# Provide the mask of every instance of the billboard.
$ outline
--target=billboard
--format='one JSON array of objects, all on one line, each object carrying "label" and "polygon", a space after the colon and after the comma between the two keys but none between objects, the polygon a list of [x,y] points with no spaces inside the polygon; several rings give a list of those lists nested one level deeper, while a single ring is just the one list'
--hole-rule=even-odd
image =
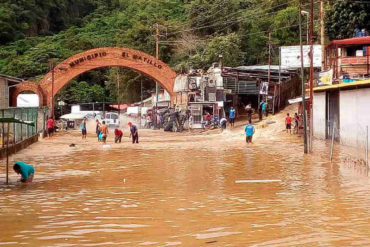
[{"label": "billboard", "polygon": [[333,71],[332,69],[329,70],[320,72],[319,75],[319,79],[318,84],[319,86],[324,85],[332,85]]},{"label": "billboard", "polygon": [[[300,46],[282,46],[281,48],[280,46],[281,52],[281,65],[284,66],[291,68],[300,68],[301,66],[301,55]],[[321,56],[321,45],[314,45],[313,48],[313,66],[315,67],[319,67],[321,68],[322,57]],[[303,57],[304,67],[310,67],[310,61],[309,57],[310,47],[309,45],[305,45],[304,47],[303,45]]]}]

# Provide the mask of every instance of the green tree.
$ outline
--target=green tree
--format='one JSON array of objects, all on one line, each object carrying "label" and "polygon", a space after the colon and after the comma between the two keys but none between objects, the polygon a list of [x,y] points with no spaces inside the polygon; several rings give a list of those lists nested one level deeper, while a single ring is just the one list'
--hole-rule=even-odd
[{"label": "green tree", "polygon": [[363,28],[370,29],[370,2],[362,2],[358,1],[354,2],[347,0],[342,1],[331,1],[329,6],[331,6],[326,15],[326,33],[330,39],[338,39],[349,38],[354,36],[354,30],[357,28],[361,29]]}]

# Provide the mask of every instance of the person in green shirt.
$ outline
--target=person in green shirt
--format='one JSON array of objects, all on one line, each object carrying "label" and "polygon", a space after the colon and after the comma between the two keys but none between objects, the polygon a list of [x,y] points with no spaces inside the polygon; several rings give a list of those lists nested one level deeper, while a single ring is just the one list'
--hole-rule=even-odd
[{"label": "person in green shirt", "polygon": [[32,166],[21,161],[16,161],[13,167],[14,171],[18,174],[21,174],[21,179],[20,181],[25,183],[32,182],[34,175],[34,171],[35,173],[33,166]]}]

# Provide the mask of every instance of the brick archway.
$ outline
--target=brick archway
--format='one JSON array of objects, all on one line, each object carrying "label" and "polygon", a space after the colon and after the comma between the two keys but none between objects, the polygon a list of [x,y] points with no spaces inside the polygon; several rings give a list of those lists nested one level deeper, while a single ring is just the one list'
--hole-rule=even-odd
[{"label": "brick archway", "polygon": [[[106,47],[93,49],[77,54],[65,60],[56,66],[54,71],[54,96],[71,80],[81,74],[90,70],[105,67],[118,66],[132,69],[142,73],[156,81],[169,93],[173,100],[174,94],[173,90],[175,79],[177,74],[166,64],[150,55],[140,51],[132,49],[120,47]],[[41,91],[39,97],[42,98],[43,105],[49,105],[51,100],[52,93],[51,72],[49,72],[39,83],[35,83]],[[15,87],[15,92],[20,92],[28,90],[27,87],[30,87],[29,83],[21,83]]]},{"label": "brick archway", "polygon": [[40,87],[39,83],[29,81],[25,81],[13,88],[11,92],[12,102],[12,106],[17,106],[17,98],[20,93],[27,91],[31,91],[38,95],[39,99],[39,106],[42,106],[44,101],[43,93],[41,88]]}]

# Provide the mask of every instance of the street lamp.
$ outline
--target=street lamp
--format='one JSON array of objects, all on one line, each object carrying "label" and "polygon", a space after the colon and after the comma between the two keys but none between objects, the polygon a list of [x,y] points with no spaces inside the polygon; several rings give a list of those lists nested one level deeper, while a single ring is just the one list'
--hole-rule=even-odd
[{"label": "street lamp", "polygon": [[63,101],[59,101],[58,104],[61,108],[61,115],[63,115],[63,107],[67,104]]},{"label": "street lamp", "polygon": [[219,59],[219,66],[222,71],[222,63],[223,55],[221,54],[218,55]]},{"label": "street lamp", "polygon": [[307,35],[306,33],[307,37],[306,40],[307,38],[307,45],[309,42],[309,27],[308,29],[309,25],[309,12],[302,10],[301,9],[301,14],[304,15],[306,15],[307,25]]}]

